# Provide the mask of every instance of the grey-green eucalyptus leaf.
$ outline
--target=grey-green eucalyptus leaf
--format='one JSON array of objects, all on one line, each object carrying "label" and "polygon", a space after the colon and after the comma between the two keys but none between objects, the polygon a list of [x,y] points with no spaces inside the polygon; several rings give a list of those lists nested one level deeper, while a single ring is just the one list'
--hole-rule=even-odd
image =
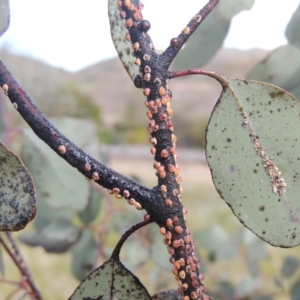
[{"label": "grey-green eucalyptus leaf", "polygon": [[243,0],[239,1],[233,0],[229,0],[225,1],[221,1],[211,13],[206,18],[193,35],[189,39],[185,46],[177,55],[172,64],[172,69],[177,70],[204,66],[222,45],[229,31],[231,20],[235,15],[242,11],[251,9],[254,3],[254,0]]},{"label": "grey-green eucalyptus leaf", "polygon": [[120,234],[122,235],[126,230],[128,228],[134,224],[140,221],[140,217],[138,213],[135,211],[130,212],[132,213],[128,213],[127,211],[123,211],[118,213],[118,218],[113,218],[111,219],[109,227],[111,231],[115,231]]},{"label": "grey-green eucalyptus leaf", "polygon": [[72,248],[72,261],[71,266],[73,275],[80,281],[84,279],[89,273],[92,269],[95,260],[97,249],[96,241],[90,228],[84,228],[79,240]]},{"label": "grey-green eucalyptus leaf", "polygon": [[203,247],[209,251],[211,251],[215,252],[222,244],[223,247],[224,243],[229,243],[229,238],[228,234],[221,226],[215,225],[210,228],[202,229],[198,230],[195,236],[196,239],[200,241],[198,242],[203,245]]},{"label": "grey-green eucalyptus leaf", "polygon": [[[150,250],[149,248],[144,246],[137,238],[132,238],[134,239],[128,239],[126,243],[124,244],[122,248],[123,250],[121,256],[122,261],[125,262],[128,269],[133,270],[139,266],[144,264],[149,260]],[[137,253],[137,249],[139,249],[138,252],[138,256]]]},{"label": "grey-green eucalyptus leaf", "polygon": [[201,247],[207,250],[209,256],[218,259],[216,260],[228,259],[233,258],[237,253],[241,245],[242,239],[241,239],[243,232],[239,230],[229,235],[221,226],[215,225],[210,228],[200,229],[195,232],[195,242]]},{"label": "grey-green eucalyptus leaf", "polygon": [[247,261],[249,270],[249,274],[254,276],[258,276],[259,274],[259,261],[264,258],[266,257],[267,253],[266,254],[265,243],[261,240],[257,239],[255,243],[248,245],[247,250]]},{"label": "grey-green eucalyptus leaf", "polygon": [[[120,59],[122,63],[129,75],[132,81],[136,75],[139,74],[139,67],[134,64],[135,59],[132,55],[132,45],[131,41],[127,40],[124,36],[128,35],[128,31],[125,25],[125,20],[120,17],[120,11],[116,0],[108,0],[108,12],[110,24],[111,36],[115,47]],[[133,1],[135,6],[138,6],[140,2],[139,0]],[[147,34],[149,40],[153,44],[149,35]]]},{"label": "grey-green eucalyptus leaf", "polygon": [[[230,299],[234,299],[235,289],[235,288],[229,281],[221,279],[221,280],[216,283],[216,286],[218,297],[217,299],[222,299],[222,298],[227,300]],[[212,299],[216,299],[215,297]]]},{"label": "grey-green eucalyptus leaf", "polygon": [[88,200],[88,204],[86,208],[83,211],[79,212],[79,216],[81,221],[85,224],[89,224],[90,223],[98,216],[100,208],[100,204],[101,198],[100,200],[101,195],[99,191],[97,189],[91,188],[90,189],[90,195]]},{"label": "grey-green eucalyptus leaf", "polygon": [[288,24],[285,31],[285,35],[289,42],[294,45],[300,48],[300,30],[299,32],[300,24],[300,5],[299,5]]},{"label": "grey-green eucalyptus leaf", "polygon": [[289,299],[293,300],[297,300],[299,299],[300,291],[300,280],[297,280],[292,286],[290,290],[291,298]]},{"label": "grey-green eucalyptus leaf", "polygon": [[150,253],[151,257],[154,262],[159,268],[161,270],[170,270],[169,255],[165,249],[165,245],[161,242],[161,234],[158,232],[156,224],[152,223],[147,226],[148,231],[149,233],[148,234],[150,238]]},{"label": "grey-green eucalyptus leaf", "polygon": [[249,265],[266,257],[267,255],[265,247],[266,244],[260,239],[250,231],[246,231],[245,234],[245,241],[247,252],[247,259],[249,263]]},{"label": "grey-green eucalyptus leaf", "polygon": [[87,204],[89,193],[89,185],[85,178],[81,174],[77,172],[51,149],[44,143],[34,135],[32,131],[28,129],[24,129],[23,134],[24,132],[22,157],[26,165],[32,173],[37,190],[47,204],[55,208],[66,208],[76,212],[84,209]]},{"label": "grey-green eucalyptus leaf", "polygon": [[36,213],[36,197],[32,178],[28,170],[24,165],[18,156],[7,149],[4,145],[0,143],[0,218],[0,231],[17,231],[23,229],[34,217]]},{"label": "grey-green eucalyptus leaf", "polygon": [[235,296],[234,298],[237,299],[244,299],[248,296],[251,295],[257,290],[261,287],[261,282],[259,278],[250,276],[251,275],[246,275],[242,280],[236,287]]},{"label": "grey-green eucalyptus leaf", "polygon": [[293,45],[283,45],[274,50],[259,64],[252,70],[248,76],[249,79],[257,80],[267,82],[278,86],[288,91],[293,94],[299,99],[300,93],[300,49]]},{"label": "grey-green eucalyptus leaf", "polygon": [[299,260],[297,257],[289,255],[289,256],[286,257],[283,263],[281,270],[281,276],[285,277],[289,277],[293,276],[294,273],[298,270],[299,270]]},{"label": "grey-green eucalyptus leaf", "polygon": [[300,203],[299,199],[300,191],[300,129],[300,102],[287,92],[272,85],[261,82],[222,78],[223,91],[216,104],[208,125],[206,137],[206,155],[212,174],[213,181],[220,195],[230,207],[241,222],[258,236],[274,246],[287,247],[292,247],[300,244]]},{"label": "grey-green eucalyptus leaf", "polygon": [[59,117],[57,118],[51,118],[50,120],[56,127],[60,129],[63,134],[72,140],[73,143],[79,147],[84,149],[96,139],[97,139],[97,129],[95,124],[92,120],[74,118],[70,117]]},{"label": "grey-green eucalyptus leaf", "polygon": [[141,283],[138,278],[125,268],[121,262],[116,259],[111,258],[93,272],[84,280],[80,284],[68,300],[83,300],[112,299],[137,300],[135,299],[144,300],[151,300],[151,297],[145,288]]},{"label": "grey-green eucalyptus leaf", "polygon": [[2,36],[8,28],[10,23],[10,10],[9,1],[7,0],[0,0],[0,36]]},{"label": "grey-green eucalyptus leaf", "polygon": [[63,219],[71,221],[74,215],[74,211],[66,207],[64,208],[56,208],[49,205],[45,200],[42,193],[38,190],[37,189],[38,208],[36,216],[34,220],[34,225],[35,229],[39,231],[46,227],[51,223],[56,220],[61,219]]},{"label": "grey-green eucalyptus leaf", "polygon": [[28,232],[24,233],[19,236],[20,241],[30,246],[40,246],[44,248],[47,252],[54,253],[63,253],[70,249],[71,246],[79,239],[80,235],[80,231],[76,226],[72,225],[70,221],[65,219],[59,219],[54,221],[40,231],[36,231]]},{"label": "grey-green eucalyptus leaf", "polygon": [[216,19],[219,21],[225,21],[230,22],[234,16],[243,11],[252,9],[253,6],[255,2],[255,0],[241,0],[237,1],[231,0],[223,2],[221,1],[218,5],[213,12],[217,13],[216,14]]},{"label": "grey-green eucalyptus leaf", "polygon": [[176,290],[167,290],[156,294],[152,296],[152,300],[182,300],[182,295]]}]

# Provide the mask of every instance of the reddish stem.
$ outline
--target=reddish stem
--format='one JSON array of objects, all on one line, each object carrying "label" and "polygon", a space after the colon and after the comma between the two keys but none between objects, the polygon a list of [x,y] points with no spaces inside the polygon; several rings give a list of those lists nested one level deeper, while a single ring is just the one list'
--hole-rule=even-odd
[{"label": "reddish stem", "polygon": [[2,282],[6,284],[16,285],[19,286],[20,284],[20,282],[7,279],[3,278],[0,278],[0,282]]},{"label": "reddish stem", "polygon": [[100,259],[100,257],[104,255],[103,252],[103,245],[102,241],[105,240],[105,234],[107,234],[108,225],[112,218],[112,214],[113,215],[121,210],[111,205],[113,203],[110,201],[106,201],[106,203],[108,207],[108,209],[106,209],[106,213],[103,220],[102,220],[101,224],[98,225],[97,234],[97,251],[92,270],[94,270],[98,267],[98,263]]},{"label": "reddish stem", "polygon": [[111,256],[111,258],[115,260],[115,261],[119,261],[119,256],[122,246],[129,236],[137,230],[153,222],[154,221],[149,218],[148,218],[134,225],[128,230],[124,233],[119,241],[116,246]]},{"label": "reddish stem", "polygon": [[13,238],[11,233],[7,232],[5,233],[11,244],[13,249],[13,252],[10,248],[5,242],[1,236],[0,234],[0,242],[19,270],[22,276],[22,281],[26,280],[26,285],[19,283],[21,287],[26,290],[26,286],[28,286],[29,287],[31,291],[26,291],[30,293],[31,297],[32,300],[41,300],[42,298],[39,292],[32,279],[27,267]]},{"label": "reddish stem", "polygon": [[227,81],[225,77],[222,76],[215,72],[209,70],[201,69],[189,69],[185,70],[175,71],[171,71],[167,74],[169,75],[168,77],[169,79],[173,79],[179,77],[181,77],[189,75],[203,75],[211,77],[215,79],[220,82],[222,86],[225,85],[227,85]]}]

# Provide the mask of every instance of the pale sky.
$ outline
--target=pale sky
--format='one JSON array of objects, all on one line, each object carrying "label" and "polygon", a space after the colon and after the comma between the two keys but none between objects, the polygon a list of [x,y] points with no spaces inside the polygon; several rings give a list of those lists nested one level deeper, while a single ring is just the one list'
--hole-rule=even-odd
[{"label": "pale sky", "polygon": [[[42,60],[48,63],[71,71],[75,71],[102,60],[116,55],[110,36],[107,12],[107,0],[10,0],[11,10],[11,24],[9,29],[1,38],[0,45],[10,47],[13,51]],[[299,0],[256,0],[255,4],[251,11],[244,11],[234,18],[229,33],[225,42],[225,47],[243,49],[243,50],[255,48],[273,49],[285,43],[284,30],[291,16],[299,4]],[[143,12],[144,18],[150,21],[152,26],[149,32],[157,49],[165,49],[169,44],[171,38],[178,35],[187,22],[202,7],[206,0],[184,0],[185,5],[183,10],[182,1],[168,0],[143,0],[145,7]]]}]

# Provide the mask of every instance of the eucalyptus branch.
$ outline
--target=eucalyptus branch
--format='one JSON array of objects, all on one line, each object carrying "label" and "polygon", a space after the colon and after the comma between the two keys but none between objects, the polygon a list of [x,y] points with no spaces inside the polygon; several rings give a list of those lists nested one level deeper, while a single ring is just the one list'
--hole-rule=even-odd
[{"label": "eucalyptus branch", "polygon": [[[5,233],[12,246],[12,249],[8,246],[0,234],[0,243],[6,251],[7,253],[11,258],[16,266],[19,270],[21,275],[23,276],[22,281],[26,281],[26,285],[22,284],[18,284],[29,293],[30,293],[32,299],[35,300],[40,300],[42,299],[40,293],[33,280],[30,274],[22,256],[13,238],[11,233],[7,232]],[[27,287],[29,287],[30,291],[27,290]]]},{"label": "eucalyptus branch", "polygon": [[41,299],[41,296],[39,291],[35,284],[27,266],[23,257],[11,232],[7,232],[5,233],[12,246],[16,260],[17,260],[18,264],[22,270],[22,274],[25,276],[26,280],[29,284],[34,294],[36,295],[37,299]]},{"label": "eucalyptus branch", "polygon": [[204,20],[208,15],[216,6],[220,1],[221,0],[210,0],[190,21],[183,29],[181,33],[175,38],[172,38],[170,42],[170,46],[161,54],[162,60],[169,66],[183,46],[198,27]]},{"label": "eucalyptus branch", "polygon": [[49,121],[39,110],[33,103],[30,98],[9,72],[1,60],[0,62],[0,85],[16,109],[40,139],[41,139],[61,157],[72,166],[74,167],[86,177],[93,180],[97,183],[109,190],[119,198],[123,197],[127,199],[138,209],[142,209],[144,205],[152,199],[151,190],[118,173],[97,161],[75,145],[54,127]]},{"label": "eucalyptus branch", "polygon": [[[208,296],[204,294],[206,289],[203,283],[204,276],[199,273],[200,262],[196,254],[196,250],[187,225],[184,219],[184,215],[188,211],[182,206],[181,183],[180,168],[177,162],[176,147],[177,137],[173,134],[174,128],[172,121],[173,110],[171,108],[171,102],[172,94],[167,85],[169,78],[168,68],[171,62],[191,34],[219,1],[209,1],[205,7],[199,12],[199,16],[190,22],[182,34],[178,36],[179,43],[170,47],[161,55],[156,54],[147,32],[150,28],[150,22],[143,19],[141,12],[142,6],[140,2],[124,1],[118,1],[119,13],[117,17],[125,19],[124,24],[128,31],[124,38],[132,43],[133,54],[135,58],[135,64],[139,66],[139,72],[134,79],[135,87],[143,88],[143,92],[147,99],[145,104],[148,109],[147,114],[149,119],[147,130],[150,136],[149,140],[152,145],[151,152],[154,156],[154,166],[158,180],[158,186],[155,194],[157,198],[155,202],[157,208],[160,212],[158,217],[157,210],[151,216],[160,228],[160,232],[164,237],[164,242],[170,255],[170,261],[174,266],[173,273],[179,285],[178,292],[184,295],[184,299],[208,299]],[[127,61],[123,59],[123,64],[129,68]]]}]

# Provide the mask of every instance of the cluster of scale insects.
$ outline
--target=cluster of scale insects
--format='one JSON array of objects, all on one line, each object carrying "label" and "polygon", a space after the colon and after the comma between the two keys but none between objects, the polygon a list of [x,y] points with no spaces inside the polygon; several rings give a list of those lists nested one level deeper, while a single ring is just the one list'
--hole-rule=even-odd
[{"label": "cluster of scale insects", "polygon": [[255,135],[251,134],[250,136],[257,154],[262,158],[263,165],[266,171],[270,177],[270,182],[272,186],[273,190],[274,193],[278,193],[280,195],[278,196],[283,196],[285,193],[285,189],[286,185],[285,181],[281,176],[280,178],[281,173],[277,167],[274,164],[271,157],[267,156],[267,155],[263,149],[259,141],[259,137]]},{"label": "cluster of scale insects", "polygon": [[[145,102],[145,106],[148,108],[147,115],[149,119],[147,127],[148,134],[153,136],[149,137],[149,141],[153,146],[150,151],[152,155],[159,155],[163,161],[160,162],[155,160],[153,166],[156,171],[156,176],[164,181],[168,172],[173,175],[179,188],[173,188],[171,194],[175,198],[181,202],[182,198],[181,194],[182,188],[180,184],[183,181],[179,175],[180,169],[177,163],[176,146],[177,137],[171,133],[171,138],[172,146],[169,148],[160,149],[158,154],[157,146],[158,142],[156,137],[152,135],[162,129],[169,129],[172,133],[174,129],[171,119],[173,112],[170,101],[172,94],[167,86],[162,86],[162,82],[155,74],[157,70],[152,70],[148,62],[152,61],[150,53],[141,54],[141,48],[138,41],[132,41],[129,33],[127,32],[124,37],[126,41],[131,42],[135,65],[140,66],[140,73],[134,77],[134,85],[139,88],[143,88],[143,94],[148,98]],[[171,255],[170,260],[174,267],[172,271],[178,283],[178,292],[182,294],[189,289],[189,296],[185,295],[182,300],[198,299],[209,300],[208,296],[204,294],[206,289],[203,283],[204,279],[204,275],[197,272],[200,266],[193,240],[190,235],[188,227],[183,228],[180,224],[180,218],[176,215],[166,219],[165,224],[161,225],[159,231],[164,237],[163,241],[167,248],[168,253]],[[137,6],[133,4],[131,0],[117,0],[117,4],[119,9],[119,15],[124,21],[124,26],[128,29],[132,27],[141,30],[143,36],[148,43],[151,51],[154,50],[151,40],[148,36],[147,33],[150,28],[150,23],[142,18],[141,10],[145,6],[139,1]],[[171,207],[173,203],[166,185],[160,184],[159,190],[161,193],[167,207]],[[143,87],[143,83],[154,83],[157,95],[153,97],[153,92],[147,85]],[[172,38],[170,44],[173,48],[178,45],[178,38]],[[184,27],[182,33],[186,35],[190,35],[190,27]],[[171,155],[174,159],[174,163],[163,163]],[[119,189],[113,189],[112,193],[118,197]],[[200,22],[201,16],[197,15],[194,19],[196,22]],[[182,212],[184,216],[187,212],[187,210],[183,207]],[[175,259],[179,252],[180,258]],[[127,201],[131,204],[132,198]],[[131,17],[126,14],[129,12]]]}]

